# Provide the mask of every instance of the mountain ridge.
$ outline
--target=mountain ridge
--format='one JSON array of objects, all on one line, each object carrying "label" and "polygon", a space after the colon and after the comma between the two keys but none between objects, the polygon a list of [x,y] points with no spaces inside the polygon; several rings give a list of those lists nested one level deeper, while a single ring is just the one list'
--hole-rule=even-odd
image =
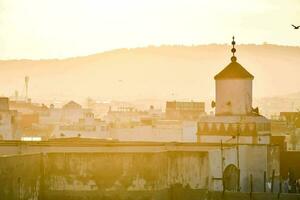
[{"label": "mountain ridge", "polygon": [[[212,46],[220,46],[231,47],[231,45],[227,44],[223,44],[212,43],[208,44],[189,45],[185,45],[173,44],[175,45],[169,44],[171,45],[166,44],[160,45],[151,45],[139,47],[127,48],[126,47],[113,49],[84,55],[73,56],[58,58],[42,58],[38,59],[22,58],[4,59],[0,59],[0,61],[5,61],[3,62],[10,61],[62,61],[72,59],[81,59],[79,58],[98,56],[102,54],[106,54],[115,53],[120,51],[124,51],[136,50],[152,48],[176,47],[186,47],[188,48],[193,47]],[[300,48],[300,44],[299,46],[289,45],[285,45],[268,43],[264,44],[255,44],[249,43],[251,44],[240,44],[237,46],[268,46],[279,47],[296,48]]]},{"label": "mountain ridge", "polygon": [[[46,97],[83,98],[88,96],[96,98],[143,98],[161,97],[166,99],[187,98],[195,99],[214,98],[214,83],[213,76],[220,71],[230,62],[231,52],[231,46],[222,44],[209,44],[188,46],[184,45],[168,45],[118,49],[89,55],[63,59],[31,60],[0,60],[0,92],[8,97],[16,90],[22,90],[24,76],[30,76],[30,94],[32,98]],[[280,94],[294,93],[299,91],[300,80],[298,76],[300,63],[300,46],[287,46],[267,44],[261,45],[243,44],[236,46],[236,55],[239,63],[255,76],[254,83],[254,97],[274,96]]]}]

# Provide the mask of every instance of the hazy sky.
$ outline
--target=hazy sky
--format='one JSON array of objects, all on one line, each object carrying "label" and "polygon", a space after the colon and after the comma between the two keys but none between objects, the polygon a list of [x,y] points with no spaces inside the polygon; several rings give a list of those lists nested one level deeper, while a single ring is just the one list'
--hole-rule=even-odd
[{"label": "hazy sky", "polygon": [[0,0],[0,59],[25,58],[32,58],[36,59],[43,58],[66,57],[91,54],[117,48],[128,48],[152,45],[169,44],[186,44],[229,43],[232,35],[235,34],[239,43],[260,43],[264,42],[288,45],[300,45],[300,30],[292,30],[291,23],[300,24],[300,0],[210,0],[206,1],[196,0],[94,0]]}]

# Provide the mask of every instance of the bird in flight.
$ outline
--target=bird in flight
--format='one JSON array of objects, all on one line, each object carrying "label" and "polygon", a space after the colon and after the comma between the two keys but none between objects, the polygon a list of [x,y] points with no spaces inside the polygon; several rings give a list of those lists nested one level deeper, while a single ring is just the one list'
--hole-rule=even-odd
[{"label": "bird in flight", "polygon": [[294,28],[295,29],[299,29],[300,27],[300,26],[296,26],[292,24],[292,25]]}]

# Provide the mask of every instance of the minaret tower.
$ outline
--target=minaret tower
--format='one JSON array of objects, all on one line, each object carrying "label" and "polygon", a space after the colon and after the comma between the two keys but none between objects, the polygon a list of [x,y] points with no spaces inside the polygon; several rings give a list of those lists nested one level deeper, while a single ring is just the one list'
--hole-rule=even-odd
[{"label": "minaret tower", "polygon": [[252,111],[252,82],[255,77],[251,74],[243,67],[238,63],[235,55],[236,51],[235,46],[236,43],[233,36],[232,45],[231,53],[232,51],[231,63],[227,66],[219,73],[214,77],[216,82],[216,115],[251,115]]}]

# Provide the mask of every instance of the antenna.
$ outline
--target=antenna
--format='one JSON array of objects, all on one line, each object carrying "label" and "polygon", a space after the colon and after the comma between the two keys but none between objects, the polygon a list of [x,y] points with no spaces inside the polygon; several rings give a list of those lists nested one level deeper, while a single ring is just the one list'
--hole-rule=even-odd
[{"label": "antenna", "polygon": [[27,102],[28,99],[28,90],[29,80],[29,76],[25,76],[25,83],[26,95],[25,96]]}]

